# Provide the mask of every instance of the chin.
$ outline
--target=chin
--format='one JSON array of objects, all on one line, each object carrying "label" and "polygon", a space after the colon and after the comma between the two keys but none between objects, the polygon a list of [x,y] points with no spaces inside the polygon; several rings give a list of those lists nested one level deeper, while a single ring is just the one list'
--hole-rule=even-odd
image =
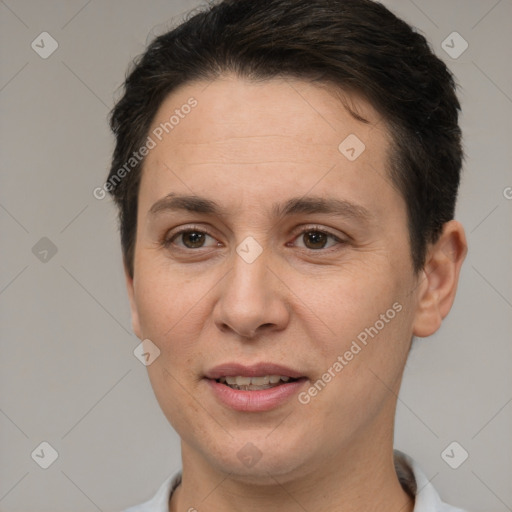
[{"label": "chin", "polygon": [[219,469],[225,474],[229,474],[231,479],[248,484],[263,486],[274,486],[277,482],[283,484],[293,480],[303,473],[302,469],[304,465],[297,467],[295,461],[281,460],[277,463],[273,461],[264,461],[262,458],[258,463],[251,467],[246,467],[240,464],[237,460],[230,463],[223,464]]},{"label": "chin", "polygon": [[242,482],[259,485],[276,485],[276,479],[281,483],[294,479],[307,472],[307,468],[310,467],[308,455],[304,448],[305,442],[299,442],[298,437],[294,443],[290,435],[277,436],[271,441],[267,431],[260,433],[254,433],[237,436],[228,439],[225,448],[216,443],[217,448],[213,453],[209,451],[205,456],[218,471],[227,474],[232,478]]}]

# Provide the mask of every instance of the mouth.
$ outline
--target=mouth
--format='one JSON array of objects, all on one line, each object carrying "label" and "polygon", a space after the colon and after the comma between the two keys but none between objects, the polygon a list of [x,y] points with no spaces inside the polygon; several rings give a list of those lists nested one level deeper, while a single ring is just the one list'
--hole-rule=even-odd
[{"label": "mouth", "polygon": [[235,390],[252,391],[256,391],[274,388],[289,382],[294,382],[301,379],[280,375],[267,375],[265,376],[250,377],[244,376],[226,376],[215,379],[218,383],[223,384]]},{"label": "mouth", "polygon": [[301,390],[308,378],[301,372],[281,365],[270,363],[261,363],[248,366],[237,363],[227,363],[215,367],[208,371],[204,376],[209,388],[218,401],[225,406],[238,411],[249,412],[259,412],[268,411],[284,405]]}]

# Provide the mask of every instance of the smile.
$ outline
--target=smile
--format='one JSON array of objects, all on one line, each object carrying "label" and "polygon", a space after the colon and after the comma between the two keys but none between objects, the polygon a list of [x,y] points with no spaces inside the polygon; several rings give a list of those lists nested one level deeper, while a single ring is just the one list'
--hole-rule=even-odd
[{"label": "smile", "polygon": [[205,373],[205,380],[217,402],[230,409],[243,412],[263,412],[283,406],[293,398],[304,386],[308,379],[302,372],[279,364],[261,362],[256,364],[246,365],[235,362],[229,362],[216,366]]},{"label": "smile", "polygon": [[232,389],[250,391],[263,390],[273,388],[287,382],[297,380],[290,377],[278,375],[267,375],[265,376],[254,377],[238,376],[228,376],[217,379],[217,382],[227,385]]}]

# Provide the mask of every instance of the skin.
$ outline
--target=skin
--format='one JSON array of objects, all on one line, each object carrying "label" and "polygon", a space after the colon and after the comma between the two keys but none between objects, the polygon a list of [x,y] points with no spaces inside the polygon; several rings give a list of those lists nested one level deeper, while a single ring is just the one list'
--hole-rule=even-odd
[{"label": "skin", "polygon": [[[146,156],[140,188],[133,280],[126,271],[134,331],[140,339],[150,339],[162,353],[148,368],[150,380],[161,409],[182,439],[183,480],[170,501],[169,510],[228,511],[412,511],[413,503],[399,485],[392,459],[394,417],[399,386],[413,335],[425,337],[435,332],[451,308],[466,247],[463,228],[457,221],[448,222],[439,241],[429,247],[425,268],[417,274],[412,268],[405,202],[387,176],[385,165],[390,139],[380,115],[359,96],[345,94],[353,107],[371,122],[364,124],[350,115],[330,88],[295,80],[276,79],[255,83],[228,74],[212,82],[190,83],[173,92],[160,107],[153,124],[155,128],[193,95],[199,104]],[[348,350],[358,334],[374,324],[396,302],[403,308],[308,404],[302,404],[294,397],[274,410],[256,413],[235,411],[219,403],[202,376],[209,368],[233,360],[247,365],[267,360],[299,370],[309,378],[302,390],[307,390]],[[340,199],[366,209],[367,217],[313,213],[273,216],[271,206],[302,196]],[[218,203],[224,210],[221,215],[164,209],[151,214],[152,205],[170,193],[200,196]],[[355,161],[349,161],[337,148],[349,134],[355,134],[367,147]],[[250,265],[235,250],[250,235],[264,250]],[[256,446],[262,458],[250,468],[242,464],[236,453],[249,442]],[[201,243],[189,235],[172,237],[182,227],[208,232]],[[319,240],[309,233],[319,229],[335,236]]]}]

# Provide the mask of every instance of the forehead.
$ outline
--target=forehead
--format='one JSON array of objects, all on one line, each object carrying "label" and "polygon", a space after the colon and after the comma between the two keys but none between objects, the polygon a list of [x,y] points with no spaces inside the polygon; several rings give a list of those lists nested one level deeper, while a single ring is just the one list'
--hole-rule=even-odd
[{"label": "forehead", "polygon": [[[284,150],[294,144],[323,146],[334,151],[334,155],[338,156],[338,144],[350,129],[355,129],[360,137],[370,144],[368,135],[372,133],[371,145],[375,146],[388,139],[382,117],[370,104],[359,95],[342,91],[326,84],[315,84],[291,78],[276,78],[256,82],[227,74],[211,82],[194,82],[183,85],[168,96],[161,105],[153,122],[152,131],[160,129],[162,139],[184,143],[199,143],[226,142],[229,137],[238,139],[275,136],[275,140],[288,138],[288,145],[279,149]],[[357,120],[349,113],[342,100],[359,115],[368,120],[368,124]],[[257,144],[259,140],[245,140],[246,145]],[[192,97],[197,104],[192,108],[187,107]]]},{"label": "forehead", "polygon": [[[153,121],[149,134],[156,144],[145,159],[141,189],[145,190],[155,199],[164,195],[165,189],[176,187],[189,193],[201,189],[202,196],[212,186],[227,188],[239,187],[241,193],[250,186],[256,195],[259,189],[262,196],[270,189],[305,193],[313,187],[321,194],[342,182],[346,189],[356,190],[358,183],[364,182],[367,189],[382,194],[383,184],[391,185],[386,168],[389,136],[382,118],[376,110],[360,96],[340,91],[331,86],[314,84],[299,80],[279,78],[256,82],[229,75],[212,81],[187,83],[170,94],[161,105]],[[349,113],[342,100],[354,111],[369,122],[362,122]]]}]

